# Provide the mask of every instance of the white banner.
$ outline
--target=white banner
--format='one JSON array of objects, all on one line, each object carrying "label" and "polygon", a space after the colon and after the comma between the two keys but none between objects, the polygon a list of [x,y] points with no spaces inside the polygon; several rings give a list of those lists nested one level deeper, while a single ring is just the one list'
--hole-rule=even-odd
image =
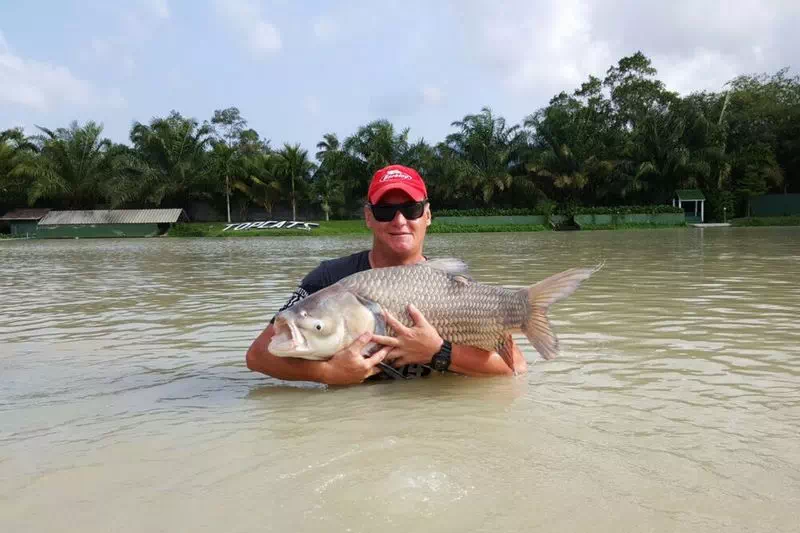
[{"label": "white banner", "polygon": [[225,231],[231,229],[235,231],[254,229],[299,229],[309,231],[314,227],[318,227],[320,225],[316,223],[294,221],[271,221],[235,223],[229,224],[222,230]]}]

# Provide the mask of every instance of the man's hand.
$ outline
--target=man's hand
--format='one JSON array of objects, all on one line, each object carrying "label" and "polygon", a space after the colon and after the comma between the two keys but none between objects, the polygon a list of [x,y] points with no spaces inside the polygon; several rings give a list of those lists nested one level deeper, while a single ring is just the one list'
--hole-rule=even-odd
[{"label": "man's hand", "polygon": [[271,324],[252,343],[246,355],[246,364],[249,369],[283,380],[296,381],[311,381],[329,384],[356,384],[381,371],[378,365],[393,348],[383,347],[367,359],[361,354],[364,348],[372,339],[372,334],[366,333],[328,360],[320,361],[289,357],[278,357],[268,352],[268,346],[274,334],[274,328]]},{"label": "man's hand", "polygon": [[347,347],[334,354],[325,364],[323,375],[323,381],[330,385],[347,385],[360,383],[381,371],[379,365],[389,353],[395,349],[390,346],[384,346],[368,358],[362,355],[363,348],[371,341],[379,342],[371,333],[364,333]]},{"label": "man's hand", "polygon": [[408,304],[408,312],[415,325],[409,328],[405,326],[387,311],[384,314],[387,324],[395,331],[395,337],[372,335],[372,340],[378,343],[392,348],[391,353],[386,359],[387,363],[395,367],[399,367],[410,364],[429,364],[432,358],[441,348],[443,340],[436,330],[413,304]]}]

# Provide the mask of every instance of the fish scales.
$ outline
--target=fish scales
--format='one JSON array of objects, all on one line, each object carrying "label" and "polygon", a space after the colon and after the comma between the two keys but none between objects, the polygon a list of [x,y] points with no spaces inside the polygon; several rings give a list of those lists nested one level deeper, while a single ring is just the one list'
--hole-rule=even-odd
[{"label": "fish scales", "polygon": [[[404,325],[409,326],[413,323],[406,309],[407,303],[413,303],[421,312],[441,336],[459,344],[466,344],[489,350],[498,348],[506,340],[506,332],[520,327],[528,311],[528,304],[525,295],[519,291],[479,284],[464,277],[433,268],[417,268],[413,266],[400,266],[368,270],[348,277],[340,282],[348,289],[364,298],[377,302],[396,317]],[[395,335],[389,327],[386,334]]]}]

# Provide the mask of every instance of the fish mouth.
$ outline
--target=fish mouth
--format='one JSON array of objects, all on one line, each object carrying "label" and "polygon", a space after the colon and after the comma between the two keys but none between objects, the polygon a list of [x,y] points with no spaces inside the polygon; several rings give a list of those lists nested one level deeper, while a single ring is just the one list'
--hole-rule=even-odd
[{"label": "fish mouth", "polygon": [[305,353],[310,351],[307,340],[301,332],[293,320],[280,317],[274,321],[274,334],[269,345],[269,351],[274,355],[280,356],[301,353]]}]

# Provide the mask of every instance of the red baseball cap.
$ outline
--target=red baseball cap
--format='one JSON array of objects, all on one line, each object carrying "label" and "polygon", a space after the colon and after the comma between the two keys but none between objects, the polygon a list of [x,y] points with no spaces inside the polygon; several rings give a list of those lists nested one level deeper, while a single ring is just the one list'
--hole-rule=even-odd
[{"label": "red baseball cap", "polygon": [[414,200],[418,202],[427,198],[427,191],[426,186],[420,175],[412,168],[400,165],[390,165],[376,171],[373,177],[368,190],[368,199],[370,203],[376,204],[385,193],[391,190],[402,190]]}]

